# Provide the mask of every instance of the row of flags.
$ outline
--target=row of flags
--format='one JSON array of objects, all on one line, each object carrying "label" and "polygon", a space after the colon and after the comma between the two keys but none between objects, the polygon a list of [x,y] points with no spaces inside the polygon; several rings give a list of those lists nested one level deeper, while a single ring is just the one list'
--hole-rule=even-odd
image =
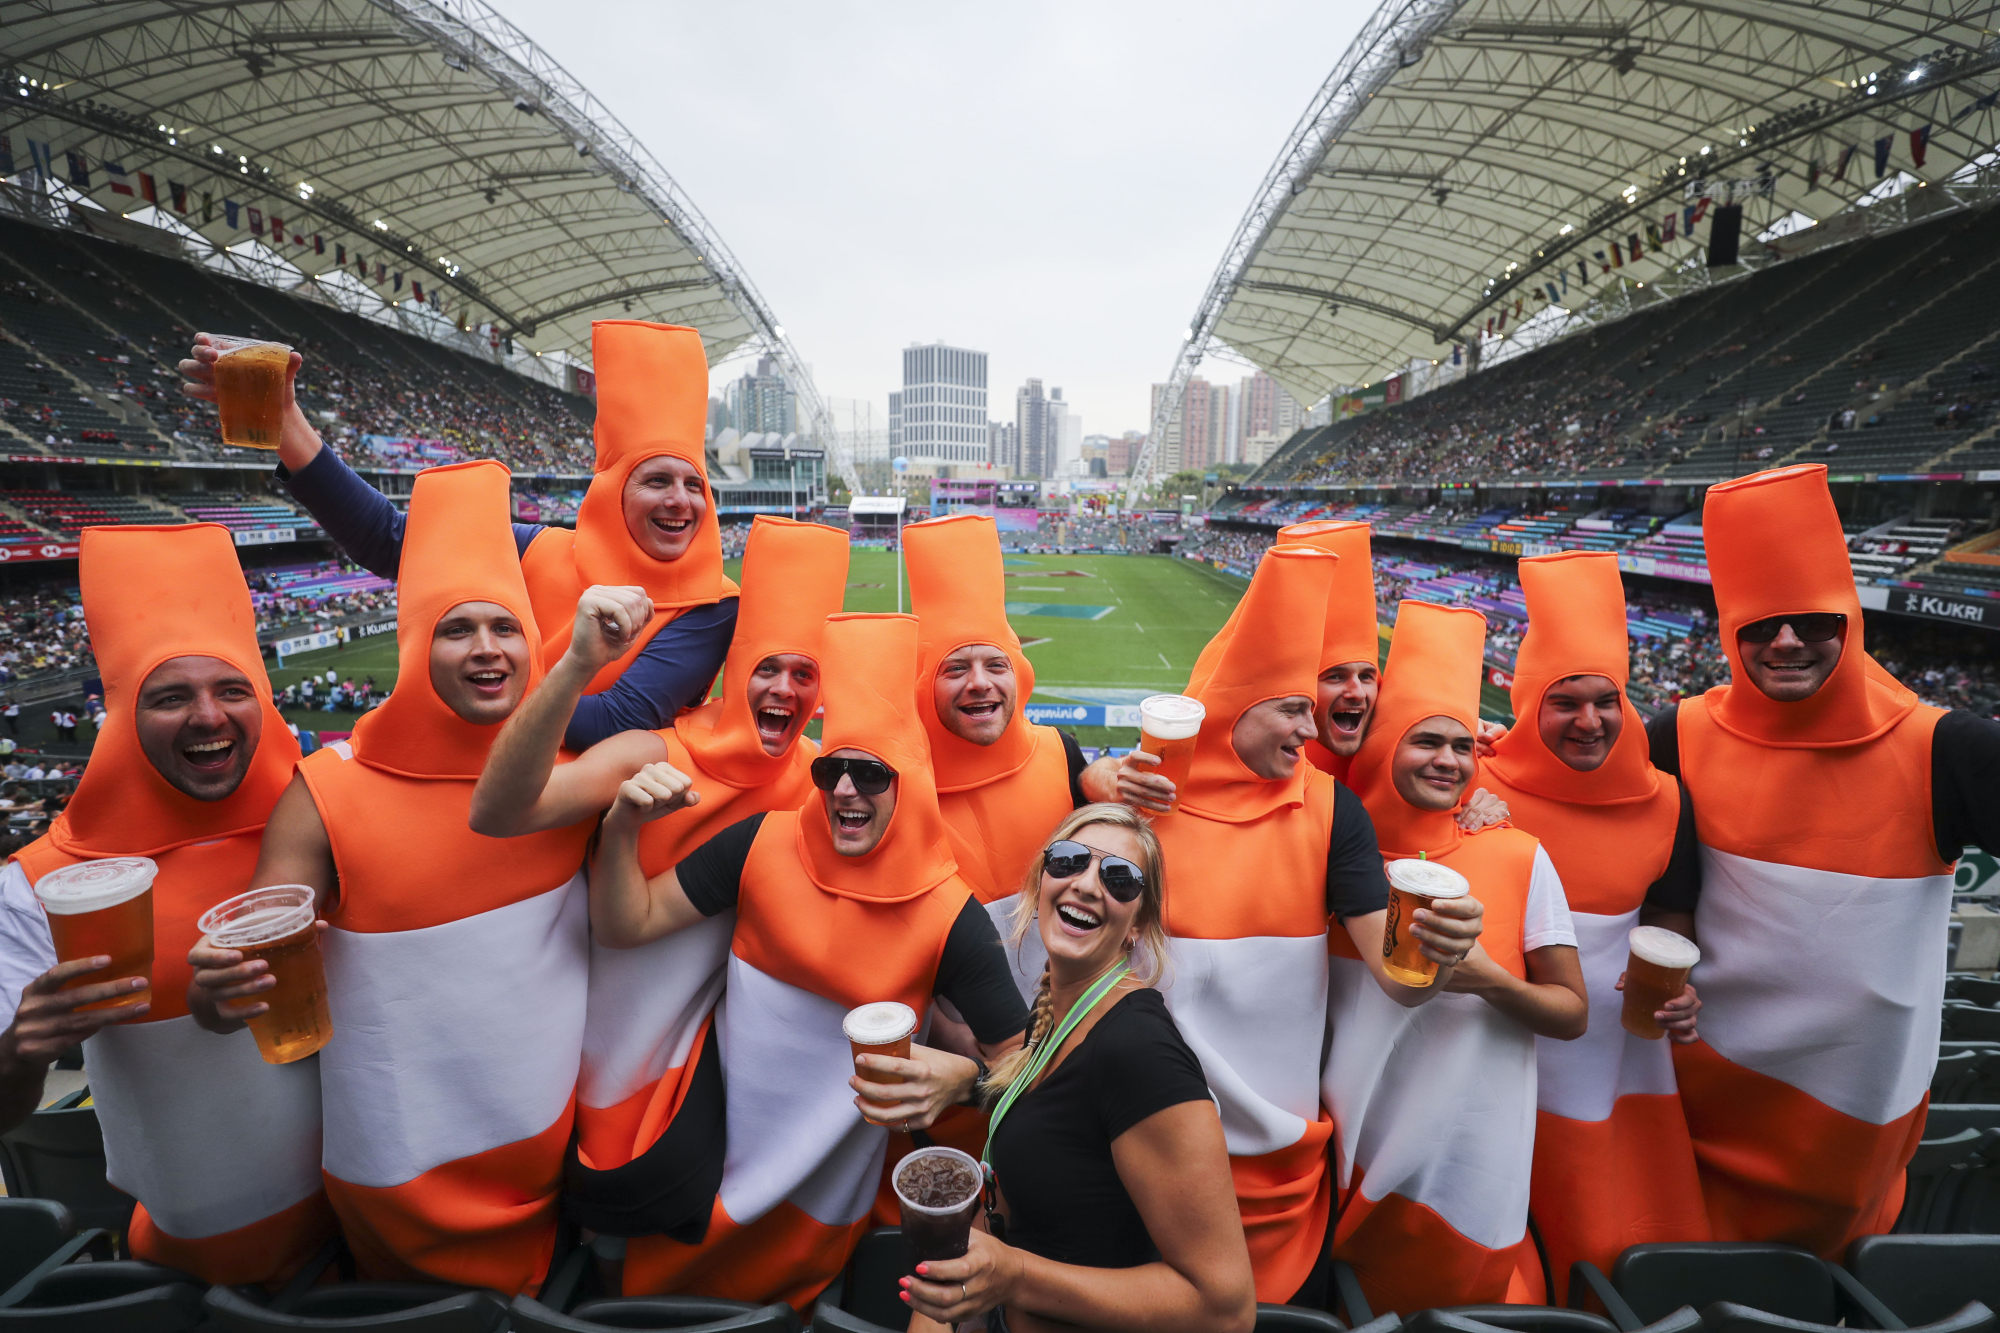
[{"label": "row of flags", "polygon": [[[1704,196],[1689,204],[1666,212],[1659,222],[1649,222],[1622,240],[1612,236],[1604,248],[1594,250],[1588,258],[1580,256],[1574,261],[1578,284],[1583,287],[1591,281],[1590,265],[1595,262],[1599,276],[1640,260],[1649,249],[1657,252],[1676,240],[1694,241],[1696,226],[1707,218],[1714,199]],[[1563,305],[1570,286],[1570,264],[1566,262],[1550,279],[1531,288],[1534,298],[1546,296],[1549,305]],[[1510,318],[1519,321],[1529,296],[1518,296],[1510,307],[1503,302],[1497,313],[1486,320],[1482,336],[1490,338],[1504,333]]]},{"label": "row of flags", "polygon": [[[294,252],[325,256],[328,248],[322,234],[289,226],[282,214],[170,179],[159,179],[149,172],[128,170],[122,163],[100,158],[93,166],[81,150],[63,150],[67,182],[77,191],[92,191],[98,173],[111,193],[172,211],[195,226],[213,227],[219,219],[231,231],[246,229],[283,255],[287,246]],[[390,267],[391,260],[378,253],[372,260],[360,247],[355,247],[351,262],[355,277],[401,293],[405,286],[405,272]],[[26,140],[30,170],[47,179],[57,178],[51,144],[30,138]],[[0,134],[0,177],[15,175],[16,166],[10,135]],[[335,242],[335,265],[345,271],[351,263],[347,244]],[[413,279],[408,283],[411,299],[420,304],[427,301],[422,282]],[[457,315],[461,332],[470,329],[464,310]]]}]

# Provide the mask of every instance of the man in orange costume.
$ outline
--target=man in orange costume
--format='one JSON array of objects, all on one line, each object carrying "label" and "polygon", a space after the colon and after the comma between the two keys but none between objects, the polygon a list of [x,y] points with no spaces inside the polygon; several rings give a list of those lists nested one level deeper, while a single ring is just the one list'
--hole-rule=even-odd
[{"label": "man in orange costume", "polygon": [[132,1253],[223,1284],[268,1283],[287,1278],[334,1230],[318,1173],[321,1115],[317,1059],[266,1065],[247,1031],[222,1038],[200,1030],[191,1009],[189,957],[200,913],[249,886],[265,826],[298,758],[297,745],[275,708],[257,644],[254,614],[230,532],[217,525],[89,528],[82,537],[80,580],[86,619],[106,690],[107,719],[77,792],[46,836],[19,852],[5,873],[33,882],[59,867],[105,856],[147,856],[159,863],[152,893],[154,940],[150,1008],[141,1018],[96,1032],[84,1046],[111,1182],[139,1200],[129,1232]]},{"label": "man in orange costume", "polygon": [[[1547,1256],[1554,1300],[1564,1300],[1571,1264],[1584,1259],[1606,1269],[1627,1246],[1643,1242],[1704,1240],[1708,1235],[1691,1143],[1666,1042],[1635,1037],[1622,1028],[1619,980],[1629,955],[1628,938],[1651,898],[1678,910],[1700,888],[1692,809],[1676,781],[1653,768],[1640,718],[1625,693],[1629,672],[1629,640],[1620,572],[1613,553],[1572,551],[1521,559],[1518,570],[1530,623],[1515,664],[1512,698],[1518,724],[1500,740],[1484,774],[1516,825],[1538,838],[1560,875],[1572,915],[1591,1011],[1587,1033],[1573,1042],[1537,1038],[1538,1098],[1531,1208]],[[1674,1041],[1693,1041],[1695,1000],[1691,988],[1667,1010]]]},{"label": "man in orange costume", "polygon": [[2000,847],[1994,792],[2000,767],[2000,723],[1924,706],[1864,651],[1859,599],[1823,465],[1799,465],[1710,487],[1702,527],[1732,679],[1649,724],[1653,763],[1682,777],[1693,801],[1702,866],[1700,897],[1682,926],[1701,946],[1702,1042],[1675,1049],[1676,1068],[1716,1239],[1786,1241],[1837,1258],[1854,1238],[1889,1230],[1901,1206],[1905,1168],[1920,1138],[1937,1051],[1954,860],[1965,846]]}]

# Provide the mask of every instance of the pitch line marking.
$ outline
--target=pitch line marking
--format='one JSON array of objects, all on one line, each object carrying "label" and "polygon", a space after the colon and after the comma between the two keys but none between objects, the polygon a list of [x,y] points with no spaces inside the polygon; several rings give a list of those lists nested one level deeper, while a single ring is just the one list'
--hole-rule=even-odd
[{"label": "pitch line marking", "polygon": [[1163,653],[1155,653],[1159,657],[1163,666],[1171,670],[1173,665],[1166,658]]}]

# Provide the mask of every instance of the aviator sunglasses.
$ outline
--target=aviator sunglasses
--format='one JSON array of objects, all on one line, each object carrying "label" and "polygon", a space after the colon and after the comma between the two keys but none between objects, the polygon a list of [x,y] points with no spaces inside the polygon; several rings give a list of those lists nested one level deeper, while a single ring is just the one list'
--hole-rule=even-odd
[{"label": "aviator sunglasses", "polygon": [[1099,881],[1108,895],[1121,904],[1133,902],[1144,891],[1146,880],[1141,868],[1125,858],[1097,853],[1080,842],[1064,839],[1052,843],[1044,849],[1043,864],[1045,872],[1057,880],[1072,879],[1088,868],[1094,856],[1099,857]]},{"label": "aviator sunglasses", "polygon": [[1786,624],[1790,625],[1797,638],[1803,642],[1818,643],[1830,641],[1840,634],[1846,623],[1846,615],[1838,613],[1804,613],[1769,617],[1745,624],[1736,633],[1741,641],[1760,644],[1773,642]]},{"label": "aviator sunglasses", "polygon": [[843,757],[821,757],[811,761],[810,774],[815,787],[822,791],[831,792],[837,787],[843,775],[850,777],[857,792],[862,795],[873,796],[886,792],[898,773],[888,765],[875,759]]}]

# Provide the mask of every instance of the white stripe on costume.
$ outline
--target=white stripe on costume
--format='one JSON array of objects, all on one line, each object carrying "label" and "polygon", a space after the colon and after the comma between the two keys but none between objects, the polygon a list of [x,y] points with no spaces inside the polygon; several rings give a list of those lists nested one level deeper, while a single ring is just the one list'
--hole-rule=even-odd
[{"label": "white stripe on costume", "polygon": [[1784,1082],[1836,1111],[1869,1123],[1886,1125],[1912,1110],[1929,1090],[1939,1036],[1953,874],[1905,878],[1874,878],[1758,861],[1701,846],[1703,886],[1697,909],[1697,940],[1704,954],[1693,978],[1703,1000],[1701,1036],[1718,1053],[1738,1065]]},{"label": "white stripe on costume", "polygon": [[324,941],[333,1037],[319,1055],[326,1102],[325,1170],[339,1180],[369,1188],[401,1185],[442,1164],[532,1137],[557,1122],[574,1091],[580,1060],[587,987],[587,899],[581,871],[553,890],[474,916],[422,929],[391,932],[328,931]]},{"label": "white stripe on costume", "polygon": [[1536,1104],[1533,1038],[1527,1028],[1473,994],[1438,994],[1419,1007],[1405,1008],[1385,996],[1363,962],[1337,957],[1330,960],[1330,1042],[1323,1080],[1324,1100],[1336,1123],[1338,1183],[1344,1191],[1360,1171],[1363,1196],[1375,1201],[1392,1193],[1432,1209],[1464,1237],[1489,1250],[1520,1242],[1526,1229]]},{"label": "white stripe on costume", "polygon": [[1221,1111],[1229,1153],[1240,1158],[1265,1155],[1296,1144],[1320,1113],[1320,1091],[1315,1077],[1323,1044],[1327,972],[1327,938],[1323,935],[1226,939],[1175,937],[1171,943],[1172,966],[1159,990],[1185,1040],[1199,1059]]},{"label": "white stripe on costume", "polygon": [[720,1198],[731,1219],[743,1226],[756,1221],[781,1202],[790,1202],[826,1226],[846,1226],[866,1216],[874,1201],[886,1154],[887,1132],[862,1120],[847,1080],[855,1074],[851,1049],[842,1027],[846,1006],[772,977],[732,953],[724,998],[717,1009],[726,1096],[727,1148]]},{"label": "white stripe on costume", "polygon": [[727,911],[629,950],[591,946],[588,1001],[578,1098],[583,1105],[599,1108],[614,1106],[655,1083],[669,1070],[684,1065],[696,1036],[723,989],[735,913]]},{"label": "white stripe on costume", "polygon": [[1598,1123],[1609,1118],[1616,1098],[1636,1094],[1674,1094],[1677,1090],[1669,1041],[1637,1038],[1621,1027],[1623,994],[1614,987],[1628,960],[1630,930],[1639,923],[1638,909],[1615,915],[1572,912],[1589,1009],[1587,1032],[1573,1041],[1536,1038],[1540,1109],[1569,1119]]},{"label": "white stripe on costume", "polygon": [[320,1192],[320,1073],[315,1056],[284,1065],[266,1064],[247,1029],[221,1036],[201,1029],[190,1015],[172,1019],[108,1027],[85,1041],[86,1072],[103,1133],[109,1182],[138,1199],[165,1233],[187,1241],[220,1235],[265,1219]]}]

